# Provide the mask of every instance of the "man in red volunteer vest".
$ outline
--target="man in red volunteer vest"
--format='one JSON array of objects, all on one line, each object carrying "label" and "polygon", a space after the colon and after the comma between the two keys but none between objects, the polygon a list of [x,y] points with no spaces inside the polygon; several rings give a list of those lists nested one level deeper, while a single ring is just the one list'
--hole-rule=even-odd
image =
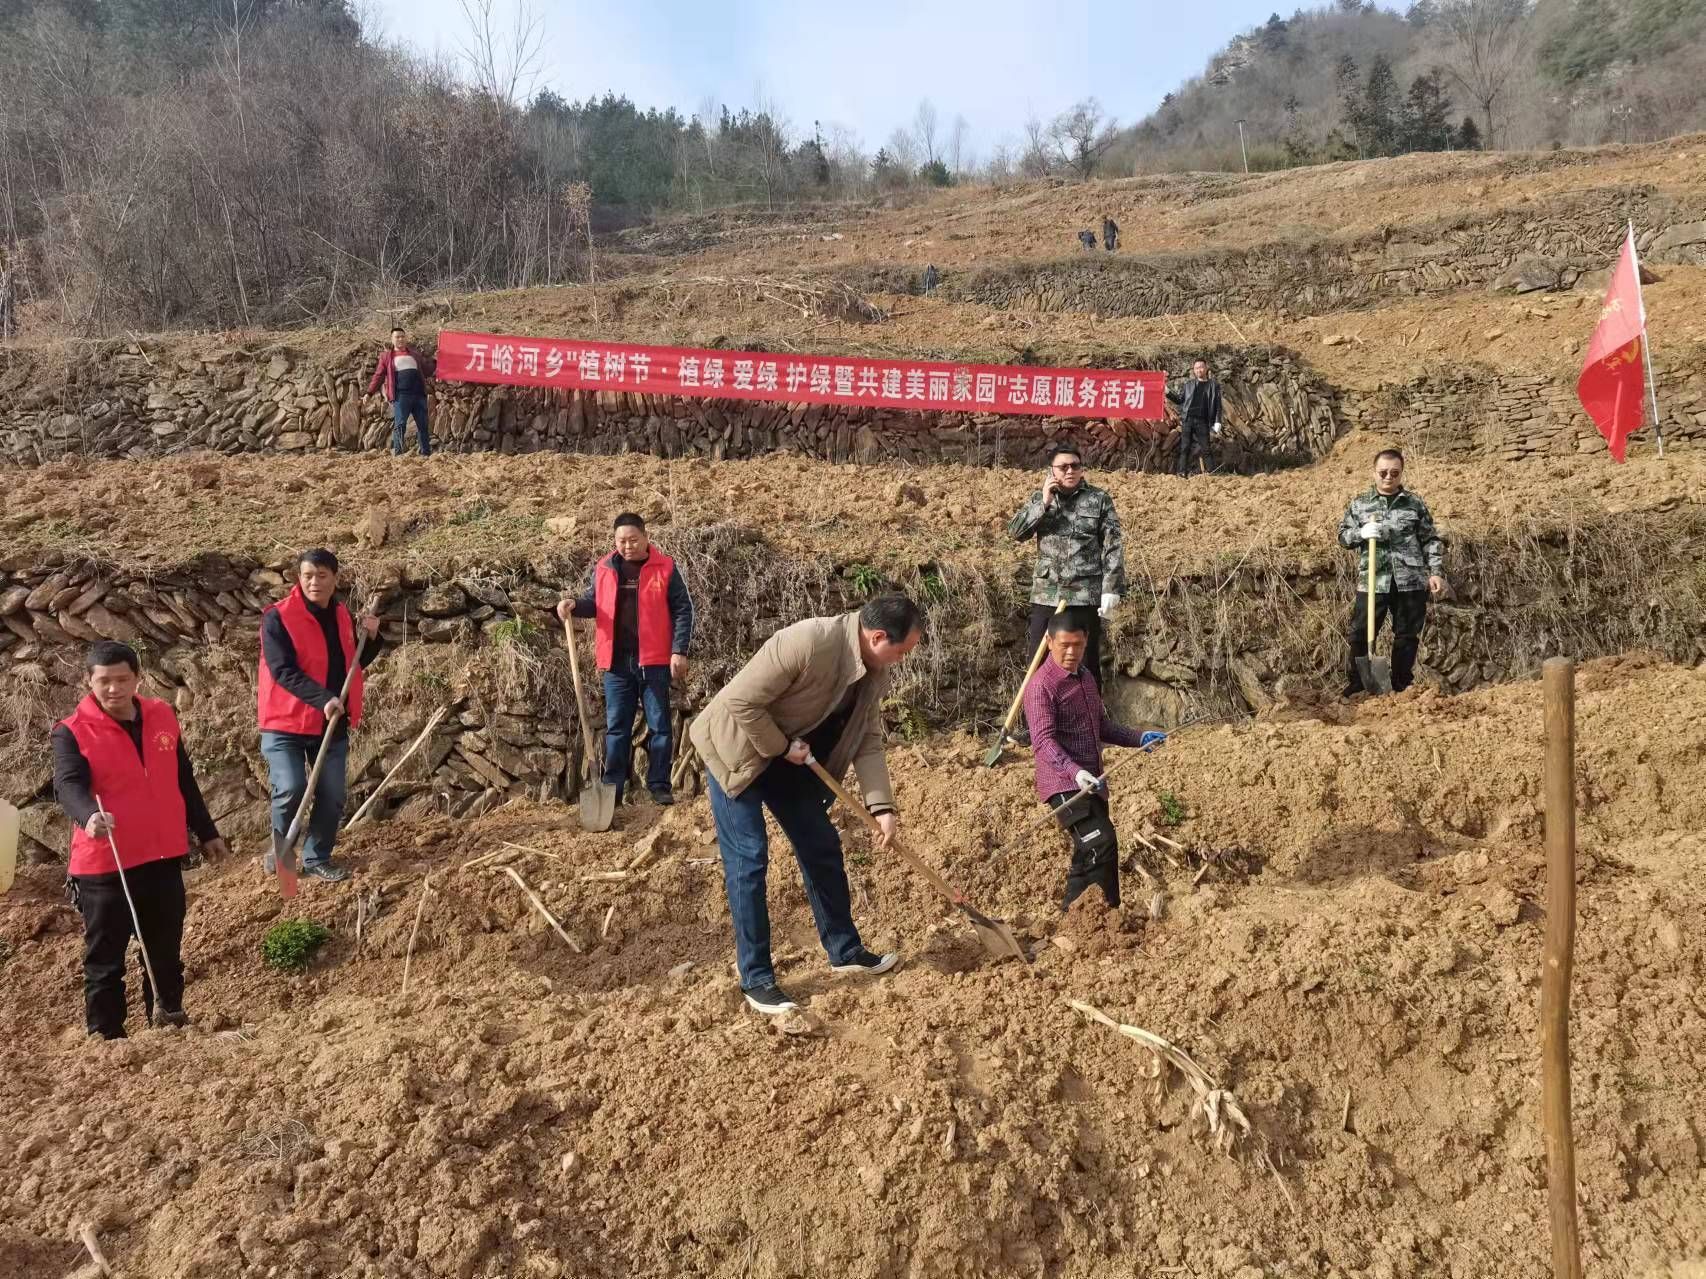
[{"label": "man in red volunteer vest", "polygon": [[[297,584],[286,598],[264,611],[261,628],[261,655],[258,672],[258,725],[271,782],[273,830],[286,834],[304,797],[330,715],[341,707],[345,711],[325,748],[328,754],[316,786],[302,857],[302,874],[336,882],[348,877],[347,869],[331,861],[345,800],[348,730],[361,722],[366,671],[357,667],[349,684],[347,707],[340,702],[339,693],[357,655],[357,627],[347,607],[336,599],[340,563],[330,550],[316,548],[299,555]],[[359,626],[366,637],[361,667],[370,665],[380,646],[378,617],[366,616]]]},{"label": "man in red volunteer vest", "polygon": [[615,518],[615,552],[594,564],[589,585],[578,599],[563,599],[556,610],[561,618],[596,618],[596,656],[604,681],[607,726],[603,781],[616,787],[619,801],[630,770],[635,710],[642,699],[649,731],[647,788],[657,804],[672,805],[670,682],[686,679],[694,609],[684,579],[671,558],[650,544],[641,516],[626,511]]},{"label": "man in red volunteer vest", "polygon": [[[141,989],[149,1024],[184,1025],[181,943],[186,906],[182,869],[192,831],[209,856],[228,853],[200,793],[174,711],[168,702],[138,695],[139,664],[136,652],[125,644],[102,640],[93,645],[86,658],[88,694],[52,732],[55,798],[74,825],[68,866],[74,897],[84,922],[85,1025],[90,1034],[112,1039],[125,1037],[126,994],[124,980],[129,940],[138,929],[160,988],[154,990],[144,965]],[[137,914],[134,923],[124,894],[127,885]]]}]

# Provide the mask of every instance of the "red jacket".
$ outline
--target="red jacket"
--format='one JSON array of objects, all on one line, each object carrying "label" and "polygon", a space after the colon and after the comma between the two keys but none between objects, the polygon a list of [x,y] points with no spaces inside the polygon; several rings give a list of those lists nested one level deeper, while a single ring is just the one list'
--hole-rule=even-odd
[{"label": "red jacket", "polygon": [[[263,645],[258,672],[258,722],[260,730],[313,736],[325,732],[326,715],[277,684],[267,663]],[[277,611],[287,630],[302,672],[321,686],[326,686],[330,664],[323,631],[298,586],[283,600],[266,610]],[[340,601],[335,606],[346,671],[355,670],[349,685],[346,714],[350,728],[360,726],[366,673],[355,664],[357,650],[353,620],[346,606]],[[329,689],[335,696],[339,689]]]},{"label": "red jacket", "polygon": [[[638,659],[641,666],[668,666],[672,653],[673,624],[667,591],[675,564],[671,558],[654,546],[639,573],[637,584],[636,620],[638,633]],[[594,590],[596,625],[596,659],[600,670],[609,670],[613,662],[618,580],[618,574],[613,562],[616,555],[600,560],[595,571]]]},{"label": "red jacket", "polygon": [[126,728],[103,709],[92,695],[86,695],[62,724],[71,732],[90,769],[91,789],[112,818],[120,858],[115,866],[112,843],[104,836],[92,839],[81,826],[73,830],[68,870],[71,875],[112,874],[120,865],[125,871],[147,863],[186,856],[189,846],[186,806],[179,786],[178,749],[181,730],[172,707],[164,701],[142,696],[135,698],[143,723],[141,758]]},{"label": "red jacket", "polygon": [[[367,388],[369,395],[383,383],[386,401],[394,401],[396,397],[395,389],[394,348],[386,347],[382,353]],[[431,380],[428,360],[411,346],[405,345],[404,352],[414,357],[424,384]]]}]

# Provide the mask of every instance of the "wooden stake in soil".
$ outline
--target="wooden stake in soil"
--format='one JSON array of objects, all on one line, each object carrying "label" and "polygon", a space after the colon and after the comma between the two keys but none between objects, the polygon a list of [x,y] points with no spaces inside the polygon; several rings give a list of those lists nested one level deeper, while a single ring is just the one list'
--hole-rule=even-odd
[{"label": "wooden stake in soil", "polygon": [[1545,952],[1541,1002],[1544,1141],[1547,1157],[1553,1279],[1581,1279],[1572,1119],[1569,1023],[1575,923],[1574,666],[1571,658],[1548,658],[1543,665],[1544,718],[1546,734],[1545,779],[1545,840],[1547,860]]},{"label": "wooden stake in soil", "polygon": [[431,891],[430,875],[423,878],[421,895],[406,952],[404,968],[400,995],[406,997],[413,954],[421,924],[427,898]]},{"label": "wooden stake in soil", "polygon": [[544,918],[561,939],[577,954],[583,954],[583,950],[563,928],[557,918],[553,915],[534,891],[512,867],[506,865],[492,868],[510,876],[521,889],[535,908]]},{"label": "wooden stake in soil", "polygon": [[365,819],[375,803],[407,761],[411,758],[447,714],[448,708],[439,708],[428,721],[425,727],[346,825],[344,829],[348,831],[359,824]]}]

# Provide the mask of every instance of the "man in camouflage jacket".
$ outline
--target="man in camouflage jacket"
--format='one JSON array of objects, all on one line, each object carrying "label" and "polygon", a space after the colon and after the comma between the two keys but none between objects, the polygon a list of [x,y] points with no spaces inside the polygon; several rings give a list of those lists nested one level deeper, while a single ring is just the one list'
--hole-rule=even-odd
[{"label": "man in camouflage jacket", "polygon": [[1375,615],[1377,633],[1389,612],[1393,623],[1391,670],[1393,691],[1402,691],[1410,685],[1429,599],[1443,592],[1443,542],[1425,502],[1402,485],[1404,458],[1397,449],[1380,451],[1375,462],[1375,487],[1352,499],[1340,524],[1339,541],[1343,547],[1359,551],[1357,592],[1347,632],[1351,654],[1346,697],[1363,691],[1355,660],[1368,654],[1367,625],[1368,539],[1376,538]]},{"label": "man in camouflage jacket", "polygon": [[1063,601],[1083,622],[1089,639],[1084,665],[1100,678],[1101,620],[1111,616],[1126,589],[1122,530],[1111,494],[1086,482],[1082,455],[1070,445],[1057,445],[1052,450],[1049,473],[1042,488],[1034,493],[1009,523],[1008,531],[1015,540],[1038,539],[1038,557],[1033,576],[1027,658],[1035,654],[1057,605]]}]

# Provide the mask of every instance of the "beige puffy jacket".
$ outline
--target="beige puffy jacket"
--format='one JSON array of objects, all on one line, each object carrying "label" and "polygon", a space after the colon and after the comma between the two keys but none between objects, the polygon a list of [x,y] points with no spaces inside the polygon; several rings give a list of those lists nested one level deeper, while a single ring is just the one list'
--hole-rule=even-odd
[{"label": "beige puffy jacket", "polygon": [[825,768],[839,780],[851,765],[856,768],[863,799],[870,808],[893,806],[892,786],[883,752],[881,703],[890,683],[887,669],[867,672],[861,656],[857,612],[835,617],[807,619],[778,630],[694,720],[688,735],[718,784],[731,798],[740,795],[773,760],[787,752],[791,740],[811,732],[838,707],[851,684],[863,680],[849,719]]}]

